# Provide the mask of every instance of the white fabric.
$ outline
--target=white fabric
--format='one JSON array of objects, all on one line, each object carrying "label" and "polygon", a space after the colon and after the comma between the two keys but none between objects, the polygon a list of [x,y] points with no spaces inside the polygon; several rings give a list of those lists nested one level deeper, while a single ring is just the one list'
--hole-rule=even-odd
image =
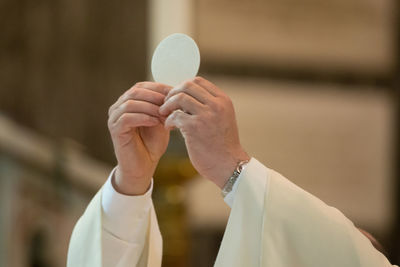
[{"label": "white fabric", "polygon": [[84,213],[77,223],[72,234],[68,252],[67,267],[109,267],[107,266],[120,267],[132,266],[141,267],[161,267],[162,244],[162,240],[151,197],[152,187],[142,196],[126,196],[116,192],[112,186],[111,181],[114,171],[112,171],[107,181],[91,201]]},{"label": "white fabric", "polygon": [[103,235],[103,266],[117,266],[121,261],[121,259],[127,258],[131,262],[138,262],[143,250],[146,240],[146,235],[149,223],[150,213],[152,206],[151,196],[153,185],[153,180],[149,189],[144,195],[138,196],[129,196],[118,193],[112,185],[112,180],[115,172],[115,168],[111,173],[104,186],[103,190],[102,199],[103,223],[102,227]]},{"label": "white fabric", "polygon": [[238,267],[249,266],[272,267],[338,267],[374,267],[379,266],[384,267],[391,266],[387,259],[380,252],[376,250],[368,239],[341,213],[292,183],[280,174],[264,166],[256,160],[252,159],[244,172],[238,187],[228,223],[218,255],[215,267]]},{"label": "white fabric", "polygon": [[[115,172],[115,168],[111,173],[104,186],[102,197],[103,223],[103,252],[102,254],[104,267],[113,266],[117,266],[121,263],[121,259],[129,259],[131,263],[137,262],[142,252],[145,242],[146,233],[148,229],[149,215],[152,205],[152,201],[151,197],[153,186],[153,179],[150,188],[144,195],[138,196],[130,196],[121,194],[116,191],[111,183]],[[233,203],[235,193],[237,189],[240,179],[240,175],[233,187],[231,192],[225,196],[224,201],[231,207]]]},{"label": "white fabric", "polygon": [[[260,266],[260,258],[261,236],[263,224],[264,198],[269,180],[267,173],[267,169],[260,163],[256,160],[252,158],[244,169],[241,174],[241,179],[236,190],[237,195],[232,204],[232,209],[218,255],[216,261],[215,266],[221,267],[250,266]],[[245,227],[246,231],[243,230]]]},{"label": "white fabric", "polygon": [[[232,208],[221,246],[214,267],[318,267],[322,266],[335,267],[385,267],[392,266],[384,256],[374,248],[369,240],[341,213],[295,185],[278,173],[266,167],[253,158],[242,173],[231,203]],[[149,192],[142,196],[137,197],[121,196],[107,182],[90,203],[85,212],[76,225],[72,234],[68,254],[67,267],[99,267],[104,266],[135,267],[161,267],[162,249],[162,241]],[[122,217],[131,222],[131,226],[122,231],[114,228],[125,224],[117,221],[120,213],[126,213]],[[148,233],[142,238],[144,231]],[[127,205],[121,209],[120,205]]]}]

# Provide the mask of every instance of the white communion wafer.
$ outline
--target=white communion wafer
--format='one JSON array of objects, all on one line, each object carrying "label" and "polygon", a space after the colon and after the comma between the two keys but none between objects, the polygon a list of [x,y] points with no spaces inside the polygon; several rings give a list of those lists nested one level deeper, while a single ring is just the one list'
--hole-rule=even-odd
[{"label": "white communion wafer", "polygon": [[155,81],[169,85],[175,86],[185,80],[196,76],[200,65],[200,53],[198,47],[193,39],[186,35],[181,33],[175,33],[162,40],[155,50],[152,58],[151,67],[152,74]]}]

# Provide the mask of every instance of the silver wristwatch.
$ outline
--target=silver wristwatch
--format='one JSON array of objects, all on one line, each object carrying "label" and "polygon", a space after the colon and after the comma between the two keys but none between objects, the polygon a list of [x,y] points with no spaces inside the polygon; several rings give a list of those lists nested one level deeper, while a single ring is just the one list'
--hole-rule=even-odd
[{"label": "silver wristwatch", "polygon": [[242,171],[245,166],[249,161],[247,160],[243,161],[240,161],[237,166],[232,175],[228,180],[223,188],[221,192],[222,196],[225,198],[226,195],[232,191],[234,185]]}]

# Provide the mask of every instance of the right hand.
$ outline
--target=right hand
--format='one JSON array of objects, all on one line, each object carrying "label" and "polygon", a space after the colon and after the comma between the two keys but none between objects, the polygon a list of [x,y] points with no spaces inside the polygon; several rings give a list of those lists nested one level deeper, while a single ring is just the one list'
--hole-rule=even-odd
[{"label": "right hand", "polygon": [[233,103],[226,93],[209,81],[201,77],[196,77],[185,82],[171,90],[165,99],[165,103],[160,108],[160,114],[168,116],[165,122],[165,127],[168,128],[174,127],[179,128],[184,138],[190,160],[199,174],[213,182],[222,189],[240,161],[249,160],[249,156],[240,144],[238,128],[236,121]]},{"label": "right hand", "polygon": [[115,153],[118,163],[113,182],[113,185],[118,192],[128,195],[140,195],[145,193],[148,189],[153,175],[159,160],[166,150],[169,140],[169,130],[165,129],[162,123],[162,119],[159,113],[159,108],[164,102],[164,98],[171,88],[163,84],[151,82],[141,82],[136,84],[122,95],[109,109],[108,127],[111,135]]}]

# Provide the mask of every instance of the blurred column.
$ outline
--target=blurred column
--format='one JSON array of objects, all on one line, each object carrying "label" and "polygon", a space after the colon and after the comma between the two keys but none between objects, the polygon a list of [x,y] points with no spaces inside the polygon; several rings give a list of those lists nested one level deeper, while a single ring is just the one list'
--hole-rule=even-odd
[{"label": "blurred column", "polygon": [[[187,34],[191,36],[193,35],[193,0],[149,0],[148,16],[149,20],[148,25],[149,25],[148,44],[149,44],[148,55],[150,61],[153,53],[153,52],[159,42],[168,35],[178,32]],[[149,63],[148,78],[152,79],[150,68],[150,64]]]}]

